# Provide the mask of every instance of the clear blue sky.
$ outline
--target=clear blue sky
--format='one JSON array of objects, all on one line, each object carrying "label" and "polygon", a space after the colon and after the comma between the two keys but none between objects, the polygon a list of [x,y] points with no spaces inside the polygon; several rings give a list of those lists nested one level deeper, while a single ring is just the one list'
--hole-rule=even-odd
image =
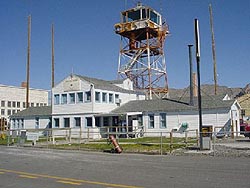
[{"label": "clear blue sky", "polygon": [[[0,0],[0,61],[1,67],[0,84],[19,86],[21,82],[26,80],[27,44],[27,15],[32,14],[30,86],[34,88],[50,89],[51,81],[51,24],[54,23],[55,29],[55,82],[59,82],[72,72],[82,75],[109,80],[117,79],[118,56],[120,37],[114,33],[114,24],[120,21],[120,11],[134,7],[137,1],[132,0],[34,0]],[[201,84],[213,84],[213,68],[208,5],[212,3],[214,22],[214,27],[216,47],[218,80],[219,85],[231,87],[243,87],[250,82],[250,0],[142,0],[143,4],[150,6],[163,14],[169,25],[171,34],[166,38],[165,49],[169,88],[182,88],[188,86],[189,82],[188,44],[194,44],[194,18],[199,19],[201,42]],[[195,64],[195,57],[192,62]]]}]

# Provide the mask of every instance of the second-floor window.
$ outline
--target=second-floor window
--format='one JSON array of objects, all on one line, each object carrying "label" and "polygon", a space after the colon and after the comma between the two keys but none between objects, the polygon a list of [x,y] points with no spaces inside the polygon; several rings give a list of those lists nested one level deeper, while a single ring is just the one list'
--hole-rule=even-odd
[{"label": "second-floor window", "polygon": [[59,94],[55,94],[54,97],[54,104],[57,105],[59,104]]},{"label": "second-floor window", "polygon": [[85,102],[91,102],[91,91],[87,91],[86,93],[85,91]]},{"label": "second-floor window", "polygon": [[107,93],[102,93],[102,102],[107,102]]},{"label": "second-floor window", "polygon": [[77,94],[77,103],[82,103],[83,101],[83,94],[84,93],[80,92],[78,93]]},{"label": "second-floor window", "polygon": [[72,104],[75,103],[75,93],[70,93],[69,96],[70,101],[68,101]]},{"label": "second-floor window", "polygon": [[67,104],[67,94],[62,94],[61,99],[61,104]]},{"label": "second-floor window", "polygon": [[100,102],[100,92],[95,92],[95,100],[96,102]]},{"label": "second-floor window", "polygon": [[114,101],[114,97],[112,93],[109,93],[109,103],[113,103]]}]

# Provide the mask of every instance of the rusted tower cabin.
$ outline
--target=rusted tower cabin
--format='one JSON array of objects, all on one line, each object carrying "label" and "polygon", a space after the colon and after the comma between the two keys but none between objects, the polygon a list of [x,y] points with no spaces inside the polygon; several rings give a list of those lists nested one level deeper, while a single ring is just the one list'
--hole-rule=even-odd
[{"label": "rusted tower cabin", "polygon": [[160,98],[165,97],[168,93],[168,87],[167,80],[166,65],[164,53],[164,45],[165,39],[169,32],[167,24],[163,20],[161,15],[150,7],[144,6],[139,2],[136,7],[125,11],[121,12],[121,22],[116,24],[115,25],[115,32],[121,36],[121,41],[118,65],[118,74],[119,78],[130,78],[134,83],[134,88],[142,91],[146,92],[148,100],[156,97]]}]

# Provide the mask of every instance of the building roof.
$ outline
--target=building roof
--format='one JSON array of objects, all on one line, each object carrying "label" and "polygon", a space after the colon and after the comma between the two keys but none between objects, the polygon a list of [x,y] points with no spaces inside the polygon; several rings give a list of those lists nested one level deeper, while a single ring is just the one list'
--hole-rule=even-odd
[{"label": "building roof", "polygon": [[[17,89],[26,90],[26,87],[18,86],[14,86],[8,85],[0,84],[0,88],[8,88]],[[29,90],[34,90],[38,91],[49,92],[48,90],[42,89],[33,88],[29,88]]]},{"label": "building roof", "polygon": [[11,119],[16,118],[32,117],[39,116],[37,117],[46,116],[51,116],[52,112],[52,107],[50,106],[40,106],[38,107],[30,107],[26,109],[16,113],[10,116]]},{"label": "building roof", "polygon": [[76,76],[82,80],[85,81],[92,83],[96,89],[99,89],[112,91],[124,93],[131,93],[138,94],[139,92],[132,90],[127,90],[120,87],[116,85],[113,84],[121,83],[121,81],[113,81],[115,80],[111,81],[108,81],[100,79],[87,77],[86,76],[76,75],[74,76]]},{"label": "building roof", "polygon": [[[152,100],[137,100],[131,101],[111,111],[111,113],[115,113],[119,114],[121,113],[136,112],[171,112],[190,111],[198,111],[198,109],[197,100],[194,100],[194,106],[190,106],[187,102],[179,101],[172,99],[156,99]],[[202,100],[202,109],[205,110],[212,110],[217,109],[230,110],[230,109],[234,102],[233,100],[229,100],[225,101],[221,100],[217,100],[212,98],[206,98]]]}]

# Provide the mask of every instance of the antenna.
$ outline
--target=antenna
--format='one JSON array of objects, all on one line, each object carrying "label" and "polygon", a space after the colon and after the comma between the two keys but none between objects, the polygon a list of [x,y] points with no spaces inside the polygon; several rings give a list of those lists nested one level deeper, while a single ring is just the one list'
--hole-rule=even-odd
[{"label": "antenna", "polygon": [[213,5],[209,4],[210,21],[211,36],[212,40],[212,51],[213,61],[214,77],[214,87],[215,95],[217,95],[217,70],[216,59],[215,44],[215,39],[214,35],[213,22],[212,7],[212,6]]},{"label": "antenna", "polygon": [[27,75],[26,82],[27,82],[26,87],[26,108],[30,107],[29,106],[29,89],[30,73],[30,43],[31,27],[31,15],[29,15],[28,18],[28,39],[27,54],[27,71],[26,75],[27,73],[26,77]]}]

